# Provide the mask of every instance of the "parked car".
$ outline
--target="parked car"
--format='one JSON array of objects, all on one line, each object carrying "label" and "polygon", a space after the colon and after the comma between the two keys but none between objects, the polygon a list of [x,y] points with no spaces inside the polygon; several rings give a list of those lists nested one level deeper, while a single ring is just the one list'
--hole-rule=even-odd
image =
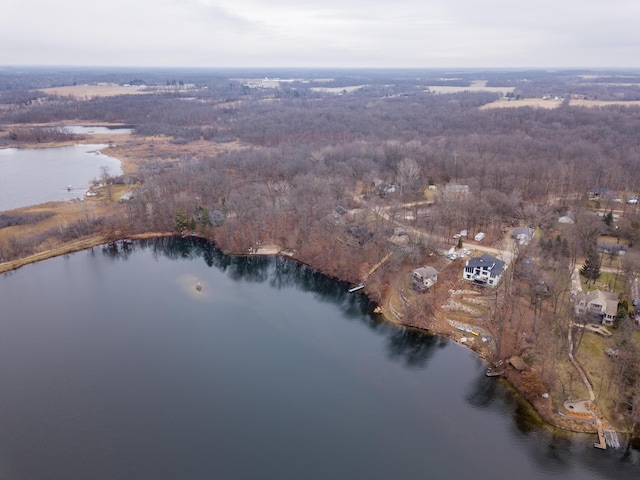
[{"label": "parked car", "polygon": [[485,233],[481,232],[477,234],[476,234],[474,238],[474,240],[478,242],[484,239],[485,235]]}]

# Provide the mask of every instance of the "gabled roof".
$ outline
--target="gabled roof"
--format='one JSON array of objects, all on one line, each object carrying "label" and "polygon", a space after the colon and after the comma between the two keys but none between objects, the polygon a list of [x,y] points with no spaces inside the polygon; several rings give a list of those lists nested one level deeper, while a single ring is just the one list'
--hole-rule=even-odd
[{"label": "gabled roof", "polygon": [[515,229],[511,232],[511,237],[515,238],[519,235],[527,235],[528,237],[532,237],[535,231],[533,228],[527,227],[520,227]]},{"label": "gabled roof", "polygon": [[587,305],[594,301],[596,301],[604,306],[604,313],[613,316],[617,314],[618,300],[619,298],[617,293],[613,292],[606,292],[597,289],[591,291],[586,294],[582,293],[578,294],[576,301],[583,299]]},{"label": "gabled roof", "polygon": [[413,275],[418,275],[423,278],[426,278],[437,277],[438,273],[438,272],[434,267],[430,266],[426,266],[417,269],[413,271]]},{"label": "gabled roof", "polygon": [[484,254],[479,257],[475,257],[470,259],[466,262],[465,267],[476,268],[487,268],[492,274],[496,276],[501,274],[504,270],[505,266],[504,262],[488,254]]}]

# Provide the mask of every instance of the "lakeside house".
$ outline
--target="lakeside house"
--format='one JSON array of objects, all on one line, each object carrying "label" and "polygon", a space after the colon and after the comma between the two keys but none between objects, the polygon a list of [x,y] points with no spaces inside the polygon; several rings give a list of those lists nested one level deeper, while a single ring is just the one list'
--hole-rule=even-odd
[{"label": "lakeside house", "polygon": [[618,305],[618,295],[614,292],[606,292],[599,290],[593,290],[587,293],[577,293],[575,301],[575,311],[576,315],[590,315],[599,322],[605,325],[613,325],[617,315]]},{"label": "lakeside house", "polygon": [[494,286],[498,284],[505,269],[505,263],[502,261],[488,254],[483,254],[482,256],[469,259],[465,264],[463,271],[463,278],[472,282],[475,284],[485,286]]},{"label": "lakeside house", "polygon": [[418,291],[426,291],[436,283],[438,276],[438,271],[434,267],[430,266],[426,266],[414,270],[412,273],[412,288]]}]

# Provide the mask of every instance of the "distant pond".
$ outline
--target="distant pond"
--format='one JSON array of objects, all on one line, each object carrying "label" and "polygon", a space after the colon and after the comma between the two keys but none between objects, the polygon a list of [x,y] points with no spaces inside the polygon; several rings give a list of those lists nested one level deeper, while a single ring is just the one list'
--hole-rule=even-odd
[{"label": "distant pond", "polygon": [[96,126],[88,126],[74,125],[72,126],[65,126],[64,128],[72,133],[77,134],[86,134],[90,135],[95,134],[110,134],[114,135],[127,134],[132,132],[134,128],[126,127],[118,127]]},{"label": "distant pond", "polygon": [[624,442],[623,450],[594,450],[595,435],[578,436],[555,433],[538,425],[527,409],[498,380],[484,376],[485,364],[472,352],[448,340],[380,321],[363,295],[347,293],[347,286],[287,259],[252,256],[243,258],[225,256],[211,244],[193,239],[164,239],[108,245],[24,267],[0,277],[0,379],[2,390],[0,414],[0,468],[2,478],[40,480],[101,479],[369,479],[639,479],[640,452]]},{"label": "distant pond", "polygon": [[53,201],[68,200],[83,197],[93,179],[99,179],[102,173],[102,167],[106,167],[110,175],[117,176],[122,174],[121,163],[118,159],[102,154],[99,150],[108,146],[103,144],[93,144],[91,145],[78,145],[52,148],[0,149],[0,211],[14,209]]}]

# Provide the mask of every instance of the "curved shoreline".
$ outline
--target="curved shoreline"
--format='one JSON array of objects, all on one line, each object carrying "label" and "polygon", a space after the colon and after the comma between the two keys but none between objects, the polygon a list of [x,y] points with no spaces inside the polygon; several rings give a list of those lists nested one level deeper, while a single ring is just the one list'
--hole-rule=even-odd
[{"label": "curved shoreline", "polygon": [[[140,240],[157,238],[174,237],[187,238],[182,235],[171,232],[147,232],[138,234],[122,236],[114,239],[99,235],[64,245],[60,247],[12,261],[0,264],[0,274],[8,273],[24,266],[44,260],[81,251],[109,243],[125,240]],[[586,423],[578,423],[569,417],[564,417],[558,412],[554,413],[541,405],[536,405],[535,399],[527,398],[517,387],[510,375],[505,375],[503,382],[518,399],[526,403],[532,415],[536,416],[536,421],[548,428],[554,428],[573,433],[597,433],[596,427]],[[481,351],[466,343],[462,342],[449,332],[427,329],[411,325],[396,317],[388,314],[389,310],[385,309],[380,315],[385,321],[402,327],[415,329],[430,334],[445,337],[471,350],[483,360],[487,360]],[[300,260],[279,252],[255,253],[250,255],[273,256],[282,255],[297,262],[308,266],[324,274],[321,270]],[[224,251],[225,255],[240,256],[247,256],[247,253],[231,252]],[[213,243],[210,239],[200,236],[190,237]],[[344,281],[339,278],[333,277],[338,281]]]},{"label": "curved shoreline", "polygon": [[108,243],[127,239],[138,240],[173,236],[174,234],[167,232],[150,232],[147,233],[123,236],[113,240],[103,236],[94,236],[89,238],[66,244],[54,249],[48,250],[12,261],[0,263],[0,274],[11,272],[27,265],[52,258],[77,252],[99,246]]}]

